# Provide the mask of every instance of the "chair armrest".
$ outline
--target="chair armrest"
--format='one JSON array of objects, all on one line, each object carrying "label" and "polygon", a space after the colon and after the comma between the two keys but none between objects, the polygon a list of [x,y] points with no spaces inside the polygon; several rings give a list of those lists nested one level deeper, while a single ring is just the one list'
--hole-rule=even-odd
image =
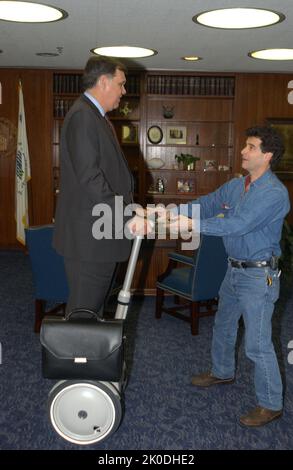
[{"label": "chair armrest", "polygon": [[175,261],[179,262],[192,266],[194,265],[194,261],[193,257],[188,256],[173,252],[172,253],[168,253],[168,255],[169,259]]}]

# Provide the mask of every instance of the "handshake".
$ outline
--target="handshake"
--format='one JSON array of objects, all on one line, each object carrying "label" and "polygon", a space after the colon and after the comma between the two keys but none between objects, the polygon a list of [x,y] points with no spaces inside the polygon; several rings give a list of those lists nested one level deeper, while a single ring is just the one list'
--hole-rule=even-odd
[{"label": "handshake", "polygon": [[158,205],[154,207],[151,207],[143,208],[139,205],[135,210],[136,214],[128,223],[128,228],[132,235],[137,236],[143,236],[155,233],[156,227],[161,229],[171,235],[179,235],[190,234],[190,232],[194,231],[194,225],[192,220],[186,216],[179,214],[175,204],[173,210],[168,209],[163,206]]}]

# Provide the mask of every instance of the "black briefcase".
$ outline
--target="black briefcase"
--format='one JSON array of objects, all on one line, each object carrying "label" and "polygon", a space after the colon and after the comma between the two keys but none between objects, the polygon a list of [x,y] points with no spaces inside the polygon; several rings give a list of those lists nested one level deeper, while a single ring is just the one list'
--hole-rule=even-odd
[{"label": "black briefcase", "polygon": [[46,316],[41,324],[40,339],[42,347],[42,370],[44,378],[57,379],[92,379],[104,381],[119,381],[122,375],[123,361],[123,320],[104,320],[92,311],[83,309],[78,309],[69,313],[66,317]]}]

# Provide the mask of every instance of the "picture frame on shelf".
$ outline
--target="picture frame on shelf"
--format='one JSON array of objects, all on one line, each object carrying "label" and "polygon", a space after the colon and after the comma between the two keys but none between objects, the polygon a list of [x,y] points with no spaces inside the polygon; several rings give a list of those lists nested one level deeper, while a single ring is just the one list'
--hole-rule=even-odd
[{"label": "picture frame on shelf", "polygon": [[230,169],[230,167],[226,165],[220,165],[222,164],[218,165],[218,170],[221,171],[228,172]]},{"label": "picture frame on shelf", "polygon": [[138,126],[133,124],[123,124],[121,128],[121,143],[126,144],[138,144]]},{"label": "picture frame on shelf", "polygon": [[176,193],[179,194],[186,194],[194,195],[195,193],[195,179],[193,178],[177,178],[176,183]]},{"label": "picture frame on shelf", "polygon": [[159,126],[155,125],[153,126],[152,126],[148,129],[147,134],[148,140],[153,144],[158,144],[162,141],[163,137],[163,132],[161,128]]},{"label": "picture frame on shelf", "polygon": [[186,126],[167,126],[166,131],[166,143],[169,144],[186,144],[187,138],[187,130]]},{"label": "picture frame on shelf", "polygon": [[205,172],[210,171],[217,171],[218,169],[218,164],[216,160],[204,160],[204,170]]}]

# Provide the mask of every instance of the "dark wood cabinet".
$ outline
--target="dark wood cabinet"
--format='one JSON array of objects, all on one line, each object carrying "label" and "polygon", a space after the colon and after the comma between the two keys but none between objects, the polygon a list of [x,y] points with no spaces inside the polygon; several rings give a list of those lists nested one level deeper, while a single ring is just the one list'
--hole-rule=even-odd
[{"label": "dark wood cabinet", "polygon": [[[121,100],[118,108],[109,114],[121,146],[134,177],[135,185],[135,200],[144,206],[149,203],[183,203],[215,189],[230,178],[233,173],[234,119],[234,76],[156,73],[137,71],[130,71],[127,77],[126,89],[127,93]],[[64,118],[70,107],[81,91],[81,72],[61,71],[53,74],[53,107],[54,115],[52,164],[53,168],[54,206],[59,190],[59,156],[60,134]],[[161,241],[160,246],[148,242],[142,250],[142,260],[147,256],[151,261],[145,265],[143,261],[138,264],[134,284],[135,289],[146,292],[152,292],[161,266],[166,264],[166,253],[170,248],[167,241]],[[182,153],[192,155],[200,159],[188,170],[181,167],[174,156]],[[161,168],[153,168],[154,163],[161,164]]]},{"label": "dark wood cabinet", "polygon": [[[229,75],[225,76],[166,74],[158,73],[154,74],[148,73],[146,80],[146,93],[145,97],[146,105],[146,132],[144,154],[145,174],[144,178],[145,186],[145,202],[183,202],[212,191],[229,179],[233,173],[234,123],[234,77]],[[187,172],[175,157],[182,154],[191,155],[199,159],[194,165],[190,165]],[[160,142],[155,142],[152,138],[152,132],[154,128],[161,136]],[[152,167],[159,165],[161,160],[161,167],[157,169]]]},{"label": "dark wood cabinet", "polygon": [[130,71],[127,75],[126,89],[127,93],[121,100],[118,108],[108,114],[114,126],[122,150],[126,158],[134,179],[134,198],[135,202],[141,202],[143,194],[142,175],[143,155],[141,149],[141,126],[142,114],[141,107],[143,88],[143,74],[139,72]]},{"label": "dark wood cabinet", "polygon": [[[137,71],[129,71],[126,84],[127,94],[122,98],[118,108],[108,114],[116,130],[117,136],[134,177],[135,185],[135,201],[145,205],[149,202],[181,202],[212,191],[230,178],[233,172],[234,120],[234,96],[235,78],[231,75],[207,75],[156,73]],[[59,156],[60,134],[63,120],[70,107],[81,91],[81,83],[82,71],[61,71],[53,73],[53,110],[54,114],[52,159],[55,205],[59,187]],[[193,155],[199,159],[191,171],[184,171],[174,156],[182,153]],[[162,161],[162,168],[153,168],[153,161]]]},{"label": "dark wood cabinet", "polygon": [[82,71],[57,71],[53,73],[53,78],[52,82],[53,86],[53,117],[52,150],[53,198],[54,213],[55,213],[57,198],[59,191],[60,161],[59,159],[60,145],[60,140],[62,125],[65,117],[69,109],[80,94],[82,90],[81,80],[82,78]]}]

